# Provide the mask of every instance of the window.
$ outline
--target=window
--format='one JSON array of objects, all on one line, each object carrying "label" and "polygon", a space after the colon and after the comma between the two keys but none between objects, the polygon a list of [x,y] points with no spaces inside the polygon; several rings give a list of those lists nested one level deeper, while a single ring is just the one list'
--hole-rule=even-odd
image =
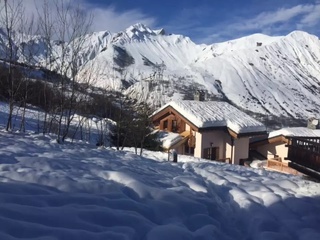
[{"label": "window", "polygon": [[215,160],[219,159],[219,148],[217,147],[212,147],[210,148],[205,148],[203,151],[203,158],[211,160]]},{"label": "window", "polygon": [[172,132],[177,132],[178,130],[177,120],[173,120],[172,123]]},{"label": "window", "polygon": [[168,127],[168,121],[167,120],[163,122],[163,128],[165,131]]},{"label": "window", "polygon": [[188,155],[192,155],[193,157],[194,153],[194,149],[196,148],[192,147],[189,147],[188,143],[185,144],[184,154]]}]

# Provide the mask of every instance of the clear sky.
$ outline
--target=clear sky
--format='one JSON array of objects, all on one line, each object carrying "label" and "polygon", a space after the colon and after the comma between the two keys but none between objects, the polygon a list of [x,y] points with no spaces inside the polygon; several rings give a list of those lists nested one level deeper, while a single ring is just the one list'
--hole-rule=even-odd
[{"label": "clear sky", "polygon": [[255,33],[263,33],[269,35],[285,35],[294,30],[302,30],[320,36],[320,0],[159,0],[63,0],[66,1],[81,2],[87,11],[93,11],[94,18],[93,31],[107,30],[114,32],[121,31],[138,22],[143,23],[153,29],[163,28],[169,33],[182,34],[188,36],[197,43],[211,43],[229,40]]}]

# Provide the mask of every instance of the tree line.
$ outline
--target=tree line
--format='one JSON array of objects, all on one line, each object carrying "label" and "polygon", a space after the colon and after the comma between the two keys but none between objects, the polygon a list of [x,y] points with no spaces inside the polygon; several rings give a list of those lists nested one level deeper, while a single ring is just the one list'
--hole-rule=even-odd
[{"label": "tree line", "polygon": [[[42,5],[37,8],[36,22],[33,17],[24,15],[23,0],[1,0],[0,21],[1,26],[0,61],[0,100],[8,102],[8,110],[5,129],[10,132],[14,129],[13,122],[16,113],[20,115],[19,131],[25,131],[26,121],[26,110],[28,106],[37,106],[41,111],[41,117],[39,114],[37,131],[44,134],[51,133],[56,134],[57,142],[62,143],[68,138],[77,138],[85,140],[91,136],[92,127],[88,123],[88,119],[95,119],[96,139],[97,145],[104,145],[111,140],[118,150],[126,146],[132,146],[142,154],[142,149],[147,146],[156,148],[158,144],[153,134],[149,117],[153,110],[145,103],[140,103],[119,92],[94,88],[94,83],[99,80],[94,73],[99,66],[89,67],[87,71],[82,71],[81,67],[89,62],[82,56],[87,47],[86,36],[89,32],[93,18],[82,9],[80,5],[73,4],[69,1],[57,0],[44,0]],[[35,40],[29,36],[42,36],[38,39],[42,44],[33,45],[29,43]],[[114,120],[115,124],[111,125],[106,122],[107,117]],[[107,140],[109,132],[105,133],[107,129],[111,132],[111,139]],[[38,63],[41,54],[41,64]]]}]

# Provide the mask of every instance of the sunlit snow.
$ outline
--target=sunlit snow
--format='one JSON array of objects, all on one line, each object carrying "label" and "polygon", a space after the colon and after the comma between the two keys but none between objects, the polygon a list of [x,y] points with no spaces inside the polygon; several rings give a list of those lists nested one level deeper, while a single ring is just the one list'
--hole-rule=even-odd
[{"label": "sunlit snow", "polygon": [[320,129],[312,129],[305,127],[293,127],[291,128],[285,128],[278,130],[277,130],[270,132],[268,137],[270,138],[278,136],[283,136],[290,137],[288,136],[295,137],[311,137],[309,138],[316,137],[320,138]]},{"label": "sunlit snow", "polygon": [[98,148],[93,144],[77,141],[58,144],[53,136],[35,133],[37,110],[27,110],[27,133],[14,132],[10,133],[3,130],[6,117],[6,105],[2,103],[0,112],[0,239],[9,240],[27,239],[50,240],[70,239],[82,240],[109,239],[122,240],[135,239],[139,240],[172,239],[180,240],[191,239],[230,239],[307,240],[320,238],[320,184],[300,177],[271,172],[261,169],[253,169],[245,167],[212,162],[189,156],[178,155],[178,163],[168,162],[168,153],[144,151],[142,157],[134,154],[134,148],[117,151],[113,148]]},{"label": "sunlit snow", "polygon": [[[142,24],[136,24],[119,33],[101,32],[89,34],[85,37],[86,43],[85,48],[81,50],[79,62],[83,66],[79,76],[83,78],[89,73],[95,85],[112,90],[123,90],[122,81],[124,79],[132,84],[128,91],[130,95],[138,98],[142,94],[148,95],[150,102],[154,101],[157,95],[163,96],[162,102],[166,103],[178,96],[182,99],[196,89],[205,89],[212,95],[225,97],[239,107],[255,112],[280,116],[300,118],[315,117],[319,118],[320,96],[319,86],[320,72],[319,68],[320,56],[320,42],[318,37],[301,31],[295,31],[285,36],[273,37],[261,34],[257,34],[220,43],[214,43],[210,45],[196,44],[188,37],[169,33],[161,35],[159,31],[154,31]],[[33,54],[36,65],[44,64],[46,48],[44,41],[40,36],[30,37],[23,37],[24,44],[27,48],[38,50]],[[153,89],[148,89],[141,86],[140,82],[150,78],[158,70],[159,64],[164,64],[163,79],[169,82],[167,85]],[[117,55],[114,46],[121,47],[126,54],[135,60],[121,71],[115,71],[116,66],[114,59]],[[59,65],[59,46],[53,43],[55,59],[52,67]],[[19,61],[26,61],[25,57],[19,55]]]},{"label": "sunlit snow", "polygon": [[137,156],[129,148],[125,151],[117,151],[113,149],[98,149],[85,143],[67,143],[59,145],[48,136],[33,134],[22,134],[0,131],[0,239],[138,239],[307,239],[319,239],[320,235],[319,225],[320,221],[320,184],[295,177],[242,167],[211,162],[186,156],[179,156],[179,163],[167,162],[167,153],[145,151],[144,157]]}]

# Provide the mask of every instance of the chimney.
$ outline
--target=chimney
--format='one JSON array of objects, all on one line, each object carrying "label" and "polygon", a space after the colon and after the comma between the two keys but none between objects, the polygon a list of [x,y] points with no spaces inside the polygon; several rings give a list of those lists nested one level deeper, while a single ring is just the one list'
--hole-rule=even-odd
[{"label": "chimney", "polygon": [[320,127],[319,123],[319,119],[317,119],[313,117],[308,119],[307,128],[312,129],[319,129]]},{"label": "chimney", "polygon": [[194,100],[199,101],[205,101],[206,99],[206,92],[203,90],[196,90],[196,92],[194,94]]}]

